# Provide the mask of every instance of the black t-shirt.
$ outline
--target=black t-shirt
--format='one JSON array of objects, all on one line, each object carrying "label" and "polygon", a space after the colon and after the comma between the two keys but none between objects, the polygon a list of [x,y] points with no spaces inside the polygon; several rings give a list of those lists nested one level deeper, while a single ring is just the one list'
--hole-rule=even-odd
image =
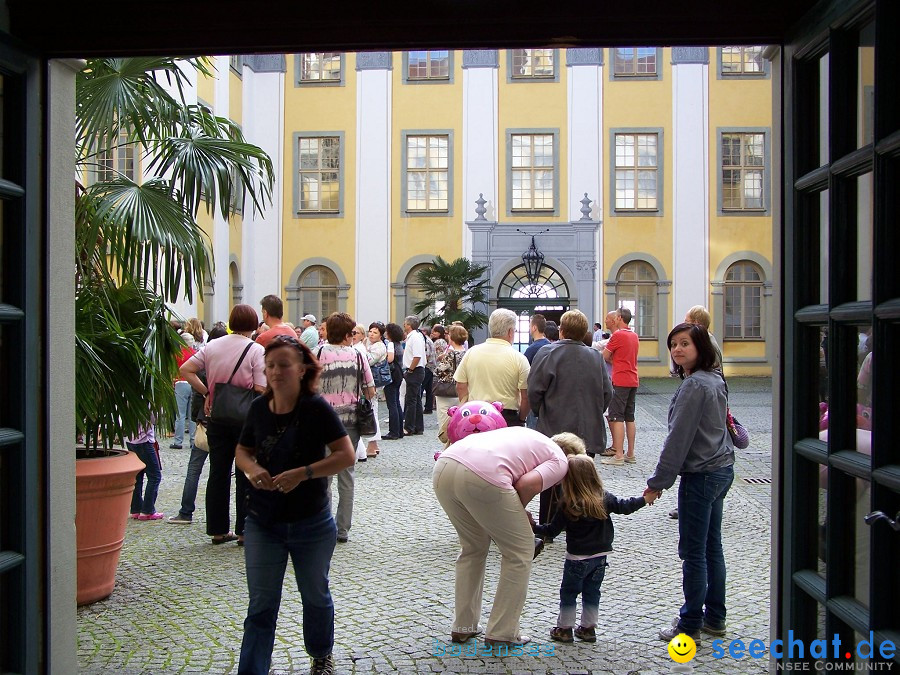
[{"label": "black t-shirt", "polygon": [[[262,396],[252,402],[240,439],[240,444],[254,449],[256,461],[274,476],[284,471],[308,465],[326,457],[326,445],[348,434],[331,405],[318,395],[301,396],[294,412],[278,415],[271,412],[268,399]],[[288,494],[251,488],[248,495],[248,512],[261,522],[293,522],[315,515],[327,507],[327,479],[323,477],[301,482]]]}]

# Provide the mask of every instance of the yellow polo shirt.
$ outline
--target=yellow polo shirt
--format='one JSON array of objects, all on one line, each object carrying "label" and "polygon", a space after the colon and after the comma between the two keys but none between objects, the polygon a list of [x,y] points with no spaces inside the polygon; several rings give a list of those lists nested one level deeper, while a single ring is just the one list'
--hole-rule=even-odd
[{"label": "yellow polo shirt", "polygon": [[505,410],[519,410],[519,390],[526,390],[530,366],[526,357],[505,340],[497,338],[488,338],[485,342],[468,349],[454,375],[454,380],[467,384],[469,389],[469,400],[500,401],[503,405]]}]

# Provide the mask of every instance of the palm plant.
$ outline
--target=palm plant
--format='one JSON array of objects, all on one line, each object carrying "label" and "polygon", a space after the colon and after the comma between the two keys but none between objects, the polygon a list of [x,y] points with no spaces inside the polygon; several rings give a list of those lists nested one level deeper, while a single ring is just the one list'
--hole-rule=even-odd
[{"label": "palm plant", "polygon": [[[202,59],[141,57],[90,59],[76,78],[77,175],[85,181],[76,181],[75,241],[76,327],[76,430],[91,451],[106,450],[154,421],[166,423],[176,412],[172,379],[177,376],[176,357],[183,344],[169,322],[167,304],[183,296],[192,301],[193,291],[213,276],[214,266],[209,238],[195,220],[200,207],[228,218],[239,195],[247,195],[255,208],[262,208],[271,198],[274,175],[271,161],[262,149],[245,141],[237,125],[185,100],[186,70],[192,68],[202,75],[211,75],[209,63]],[[109,158],[131,146],[142,160],[143,180],[139,182],[113,166]]]},{"label": "palm plant", "polygon": [[[421,269],[417,274],[417,280],[425,297],[413,306],[417,313],[427,312],[422,318],[425,323],[442,323],[448,325],[454,321],[461,321],[468,331],[485,326],[488,319],[487,315],[478,309],[478,305],[485,305],[488,301],[489,282],[481,277],[489,270],[488,266],[474,263],[463,256],[449,263],[438,255],[429,266]],[[444,304],[438,309],[434,309],[440,301]]]}]

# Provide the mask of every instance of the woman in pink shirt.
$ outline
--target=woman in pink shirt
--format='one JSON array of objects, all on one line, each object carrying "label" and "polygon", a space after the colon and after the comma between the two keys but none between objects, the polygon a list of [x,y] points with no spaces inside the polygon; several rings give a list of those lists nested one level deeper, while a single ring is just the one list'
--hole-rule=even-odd
[{"label": "woman in pink shirt", "polygon": [[[230,500],[232,467],[241,427],[218,422],[210,416],[217,383],[227,383],[242,355],[246,353],[231,381],[232,385],[256,390],[259,394],[265,391],[266,383],[263,347],[249,339],[257,326],[258,317],[253,307],[241,304],[233,307],[228,323],[232,333],[209,343],[181,366],[180,373],[193,389],[205,397],[205,414],[210,417],[207,434],[210,451],[210,466],[206,496],[207,534],[211,536],[213,545],[238,539],[242,545],[245,514],[245,496],[250,486],[242,472],[236,473],[236,511],[235,534],[230,531]],[[208,387],[198,378],[197,373],[205,370]]]},{"label": "woman in pink shirt", "polygon": [[462,549],[456,564],[455,619],[451,634],[452,642],[464,643],[481,632],[478,626],[481,609],[486,557],[492,540],[497,544],[502,556],[500,578],[485,636],[485,645],[505,644],[511,646],[526,644],[531,638],[519,634],[520,617],[525,602],[534,551],[534,539],[525,507],[535,495],[561,481],[567,470],[566,457],[557,444],[539,432],[523,427],[509,427],[467,436],[442,453],[434,468],[433,483],[437,498],[457,531]]}]

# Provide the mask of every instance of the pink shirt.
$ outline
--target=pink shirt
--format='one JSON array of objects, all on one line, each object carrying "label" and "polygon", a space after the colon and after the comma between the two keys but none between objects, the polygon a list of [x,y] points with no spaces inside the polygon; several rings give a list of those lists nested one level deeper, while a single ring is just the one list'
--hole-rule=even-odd
[{"label": "pink shirt", "polygon": [[568,469],[567,459],[561,449],[545,435],[525,427],[506,427],[483,433],[472,434],[455,443],[441,453],[441,457],[450,458],[462,464],[492,485],[505,489],[511,489],[522,476],[535,469],[542,477],[542,489],[546,489],[562,480]]},{"label": "pink shirt", "polygon": [[226,383],[248,343],[252,346],[231,381],[232,385],[249,389],[256,385],[265,387],[267,382],[265,374],[264,355],[265,351],[262,346],[239,334],[230,334],[209,342],[187,362],[199,365],[199,370],[205,370],[210,396],[210,406],[214,398],[216,383]]}]

